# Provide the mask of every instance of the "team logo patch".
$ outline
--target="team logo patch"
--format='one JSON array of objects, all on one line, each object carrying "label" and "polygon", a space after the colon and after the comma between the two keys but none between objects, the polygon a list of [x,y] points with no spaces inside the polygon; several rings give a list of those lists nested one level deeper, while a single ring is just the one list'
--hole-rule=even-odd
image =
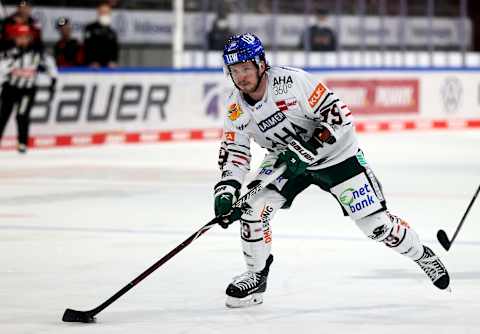
[{"label": "team logo patch", "polygon": [[291,99],[282,100],[278,101],[275,102],[280,111],[285,112],[291,107],[295,107],[297,105],[297,101],[295,98],[291,98]]},{"label": "team logo patch", "polygon": [[235,132],[225,132],[225,136],[226,140],[233,141],[235,140]]},{"label": "team logo patch", "polygon": [[316,104],[317,104],[321,97],[324,93],[326,91],[326,87],[321,83],[319,83],[315,88],[315,89],[312,93],[308,99],[309,104],[312,109]]},{"label": "team logo patch", "polygon": [[235,103],[232,103],[228,108],[228,116],[230,120],[234,121],[238,119],[243,113],[241,109],[239,104]]}]

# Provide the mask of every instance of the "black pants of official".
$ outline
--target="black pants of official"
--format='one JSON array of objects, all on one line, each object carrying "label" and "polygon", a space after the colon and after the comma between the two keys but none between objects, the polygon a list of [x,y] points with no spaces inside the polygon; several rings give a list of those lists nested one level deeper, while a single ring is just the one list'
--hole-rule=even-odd
[{"label": "black pants of official", "polygon": [[18,143],[26,145],[28,144],[30,117],[30,112],[34,102],[36,92],[36,88],[24,88],[20,89],[4,83],[0,97],[1,101],[0,112],[0,141],[3,136],[4,129],[13,111],[16,111],[16,118],[18,133]]}]

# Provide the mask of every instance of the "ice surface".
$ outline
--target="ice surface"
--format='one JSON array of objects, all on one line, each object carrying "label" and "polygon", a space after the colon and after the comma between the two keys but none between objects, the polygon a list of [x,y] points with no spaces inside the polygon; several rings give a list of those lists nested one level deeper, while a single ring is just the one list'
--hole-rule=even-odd
[{"label": "ice surface", "polygon": [[35,150],[22,157],[15,152],[0,152],[0,334],[29,333],[169,333],[369,333],[479,333],[480,326],[480,199],[472,208],[463,229],[449,252],[444,251],[435,239],[438,228],[445,229],[451,237],[480,180],[480,131],[437,131],[360,135],[361,146],[383,186],[391,211],[403,217],[442,258],[451,272],[453,293],[438,291],[415,264],[390,250],[365,238],[352,222],[342,216],[337,204],[330,195],[312,187],[299,196],[290,210],[279,212],[273,223],[273,252],[275,257],[263,305],[248,309],[228,309],[224,307],[224,289],[234,275],[244,270],[237,225],[225,230],[215,227],[101,313],[96,324],[70,324],[60,322],[65,307],[88,311],[104,301],[212,218],[212,187],[216,180],[217,142],[110,146],[90,148]]}]

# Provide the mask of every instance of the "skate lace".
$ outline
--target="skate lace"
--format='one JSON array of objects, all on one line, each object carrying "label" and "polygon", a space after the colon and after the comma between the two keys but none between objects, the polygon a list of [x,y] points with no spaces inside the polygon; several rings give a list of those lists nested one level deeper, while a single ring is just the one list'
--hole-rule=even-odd
[{"label": "skate lace", "polygon": [[249,271],[246,271],[246,272],[240,275],[234,277],[234,281],[231,283],[234,285],[243,291],[243,290],[247,290],[252,288],[256,286],[260,280],[260,276],[262,276],[258,273],[253,272]]},{"label": "skate lace", "polygon": [[445,274],[445,271],[439,260],[437,256],[428,256],[430,257],[423,258],[417,261],[419,265],[420,265],[422,269],[433,282],[434,282],[440,278],[441,276]]}]

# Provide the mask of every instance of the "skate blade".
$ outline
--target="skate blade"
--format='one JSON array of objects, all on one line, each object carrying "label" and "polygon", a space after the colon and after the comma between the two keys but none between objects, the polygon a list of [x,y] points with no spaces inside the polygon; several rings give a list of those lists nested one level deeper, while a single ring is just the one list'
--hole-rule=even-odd
[{"label": "skate blade", "polygon": [[261,304],[263,303],[263,295],[260,293],[256,293],[258,294],[253,294],[243,298],[237,298],[229,296],[227,296],[226,304],[226,307],[231,308],[239,308],[248,307]]}]

